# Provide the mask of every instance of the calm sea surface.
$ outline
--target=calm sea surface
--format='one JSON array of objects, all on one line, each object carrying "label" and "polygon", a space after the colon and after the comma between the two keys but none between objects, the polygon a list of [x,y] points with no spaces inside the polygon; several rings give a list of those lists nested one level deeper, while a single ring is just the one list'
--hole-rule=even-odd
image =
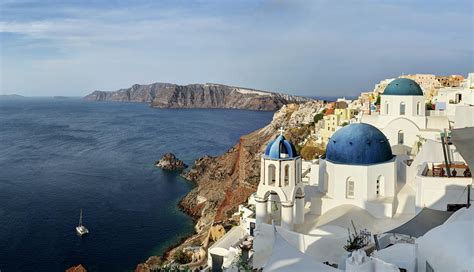
[{"label": "calm sea surface", "polygon": [[[1,272],[16,271],[63,271],[72,265],[83,264],[90,271],[130,271],[152,254],[161,254],[165,248],[193,230],[192,221],[175,207],[177,203],[193,186],[174,173],[169,173],[153,167],[153,162],[166,152],[172,152],[189,164],[204,154],[218,155],[224,152],[237,142],[240,136],[266,125],[271,120],[273,113],[269,112],[226,110],[187,110],[153,109],[144,104],[86,102],[79,99],[58,99],[36,98],[16,100],[0,100],[0,268]],[[88,236],[80,238],[75,233],[81,207],[84,212],[84,224],[91,230]]]}]

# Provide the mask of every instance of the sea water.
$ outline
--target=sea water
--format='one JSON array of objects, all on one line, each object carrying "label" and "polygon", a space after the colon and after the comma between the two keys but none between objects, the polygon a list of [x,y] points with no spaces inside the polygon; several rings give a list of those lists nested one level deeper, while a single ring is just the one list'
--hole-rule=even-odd
[{"label": "sea water", "polygon": [[[195,159],[206,154],[216,156],[222,154],[238,141],[239,137],[266,125],[271,120],[273,113],[241,110],[195,109],[153,109],[146,104],[134,103],[90,102],[77,99],[27,98],[29,99],[0,100],[0,268],[1,272],[16,271],[62,271],[74,265],[82,264],[90,271],[132,271],[138,263],[143,262],[151,255],[162,254],[166,248],[193,231],[193,221],[177,209],[177,203],[194,186],[174,172],[166,172],[153,166],[153,162],[166,152],[171,152],[191,166]],[[83,211],[83,222],[91,233],[81,238],[75,232],[81,207]]]}]

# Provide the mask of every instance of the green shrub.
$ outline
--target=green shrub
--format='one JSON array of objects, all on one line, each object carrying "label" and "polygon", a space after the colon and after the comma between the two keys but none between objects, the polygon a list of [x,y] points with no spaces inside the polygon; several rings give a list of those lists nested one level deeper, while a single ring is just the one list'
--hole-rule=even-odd
[{"label": "green shrub", "polygon": [[426,110],[433,110],[435,109],[435,105],[430,101],[429,100],[426,104]]},{"label": "green shrub", "polygon": [[381,101],[381,97],[382,96],[378,95],[374,104],[376,105],[380,105]]},{"label": "green shrub", "polygon": [[324,115],[324,113],[319,113],[315,115],[314,118],[314,120],[313,118],[315,124],[319,122],[319,121],[323,119]]}]

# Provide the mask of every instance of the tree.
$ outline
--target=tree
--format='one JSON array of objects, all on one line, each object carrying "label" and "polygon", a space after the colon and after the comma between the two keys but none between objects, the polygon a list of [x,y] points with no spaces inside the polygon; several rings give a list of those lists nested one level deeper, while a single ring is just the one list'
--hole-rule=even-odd
[{"label": "tree", "polygon": [[381,97],[382,96],[378,95],[374,104],[376,105],[380,105],[381,101]]},{"label": "tree", "polygon": [[319,121],[323,119],[324,115],[324,113],[319,113],[315,115],[314,118],[314,122],[315,124],[319,122]]},{"label": "tree", "polygon": [[433,110],[435,109],[435,105],[430,101],[429,100],[426,104],[426,110]]}]

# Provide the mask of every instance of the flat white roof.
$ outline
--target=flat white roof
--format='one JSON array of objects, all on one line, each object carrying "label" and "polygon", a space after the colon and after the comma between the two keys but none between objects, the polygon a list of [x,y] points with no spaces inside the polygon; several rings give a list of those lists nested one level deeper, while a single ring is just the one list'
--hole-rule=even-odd
[{"label": "flat white roof", "polygon": [[296,248],[286,241],[279,233],[280,232],[275,232],[275,240],[272,253],[265,266],[264,267],[264,271],[279,271],[284,272],[307,271],[329,272],[340,271],[340,270],[316,261],[311,257],[301,252]]}]

